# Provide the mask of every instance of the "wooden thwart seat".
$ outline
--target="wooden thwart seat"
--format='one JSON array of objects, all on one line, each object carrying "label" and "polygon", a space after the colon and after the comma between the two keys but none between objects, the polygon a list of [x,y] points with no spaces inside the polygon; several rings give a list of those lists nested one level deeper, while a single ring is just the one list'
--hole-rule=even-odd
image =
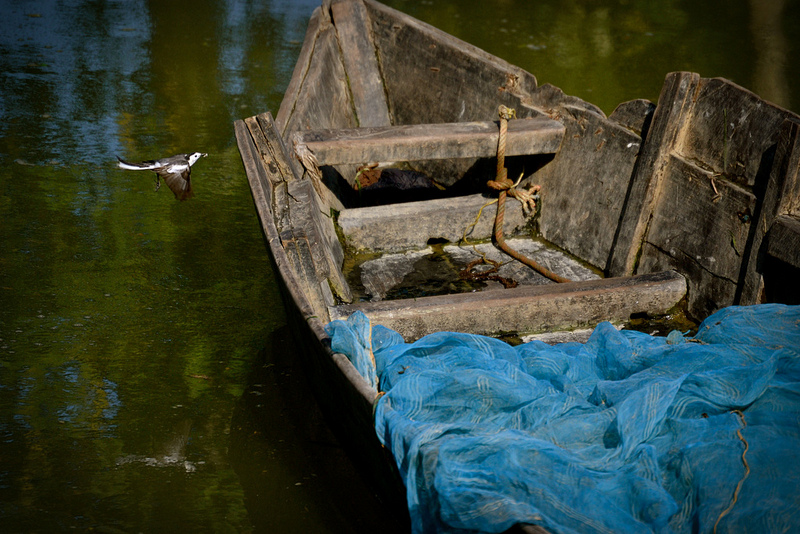
[{"label": "wooden thwart seat", "polygon": [[[297,142],[304,143],[315,155],[319,165],[358,164],[379,161],[411,161],[444,159],[494,157],[497,153],[499,130],[498,123],[493,121],[434,124],[425,124],[328,130],[309,130],[296,132],[294,138]],[[509,156],[556,153],[566,132],[563,124],[544,116],[509,121],[505,155]]]},{"label": "wooden thwart seat", "polygon": [[603,320],[623,321],[638,313],[663,314],[678,303],[686,293],[686,279],[672,270],[657,273],[541,286],[523,286],[512,289],[425,297],[413,299],[355,303],[330,307],[331,320],[346,318],[358,309],[366,314],[374,324],[380,324],[399,332],[407,342],[436,331],[459,331],[492,336],[503,331],[536,332],[592,326]]},{"label": "wooden thwart seat", "polygon": [[[347,246],[355,250],[378,252],[398,252],[424,249],[430,239],[455,243],[461,240],[466,229],[470,229],[466,237],[473,241],[490,239],[494,230],[495,208],[482,210],[488,199],[480,194],[457,197],[410,202],[395,204],[346,209],[341,211],[338,218],[338,223]],[[504,222],[505,230],[511,235],[529,222],[517,200],[509,199]]]}]

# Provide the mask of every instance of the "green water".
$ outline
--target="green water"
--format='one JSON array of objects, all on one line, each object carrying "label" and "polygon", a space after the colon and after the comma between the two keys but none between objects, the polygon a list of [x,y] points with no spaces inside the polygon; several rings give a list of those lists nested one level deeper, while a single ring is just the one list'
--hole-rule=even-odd
[{"label": "green water", "polygon": [[[279,2],[223,0],[163,1],[1,1],[0,30],[0,464],[0,532],[49,532],[74,529],[107,532],[359,532],[392,527],[381,524],[382,510],[324,426],[293,358],[293,348],[233,136],[232,120],[279,107],[316,0]],[[397,0],[387,3],[473,43],[610,112],[621,101],[642,97],[655,100],[667,71],[694,70],[705,76],[725,76],[791,109],[800,109],[800,73],[788,68],[800,45],[799,5],[787,2],[725,2],[565,1],[459,0],[414,2]],[[165,187],[154,193],[151,174],[117,170],[114,156],[137,160],[193,151],[208,152],[192,172],[196,198],[179,203]]]},{"label": "green water", "polygon": [[540,84],[550,83],[599,106],[608,114],[621,102],[638,98],[657,101],[666,73],[680,70],[697,72],[706,77],[725,77],[755,92],[764,98],[796,112],[800,111],[800,70],[791,67],[800,53],[800,3],[790,0],[662,0],[655,2],[651,0],[460,0],[394,0],[389,4],[511,62],[535,74]]}]

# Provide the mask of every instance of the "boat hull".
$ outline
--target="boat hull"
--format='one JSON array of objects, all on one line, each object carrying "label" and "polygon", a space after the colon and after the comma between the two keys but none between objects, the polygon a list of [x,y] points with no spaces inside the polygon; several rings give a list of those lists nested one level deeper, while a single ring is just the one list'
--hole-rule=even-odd
[{"label": "boat hull", "polygon": [[[704,78],[692,73],[669,73],[657,105],[641,100],[621,104],[609,118],[596,107],[548,85],[538,86],[534,75],[373,0],[326,1],[313,15],[295,70],[276,118],[267,112],[235,123],[237,141],[287,313],[311,387],[331,426],[372,485],[402,521],[408,522],[403,486],[391,457],[375,437],[372,408],[379,394],[342,354],[333,352],[325,324],[358,310],[398,331],[409,341],[439,330],[460,330],[490,335],[590,328],[603,320],[623,321],[639,315],[664,314],[679,303],[697,320],[728,304],[753,304],[772,294],[788,300],[797,297],[770,289],[767,257],[774,257],[795,274],[800,263],[796,249],[781,243],[800,242],[800,118],[725,80]],[[372,254],[398,254],[456,240],[472,220],[470,239],[488,241],[495,235],[492,209],[483,209],[487,192],[475,177],[493,173],[496,160],[485,148],[496,143],[499,105],[514,108],[521,119],[535,121],[508,130],[519,137],[509,143],[508,174],[541,187],[534,218],[526,217],[518,200],[509,200],[508,232],[544,240],[559,254],[580,262],[597,276],[561,287],[543,285],[502,290],[369,302],[342,267],[355,250]],[[409,166],[455,196],[375,206],[359,206],[365,195],[357,188],[359,161],[367,165],[372,159],[407,158]],[[732,133],[725,124],[737,116],[742,129]],[[441,132],[431,139],[426,130]]]}]

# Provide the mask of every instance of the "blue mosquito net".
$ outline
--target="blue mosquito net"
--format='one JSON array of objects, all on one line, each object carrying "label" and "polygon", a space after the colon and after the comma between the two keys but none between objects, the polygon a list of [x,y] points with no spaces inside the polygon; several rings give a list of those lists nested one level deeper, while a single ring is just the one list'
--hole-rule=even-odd
[{"label": "blue mosquito net", "polygon": [[493,338],[441,331],[407,345],[397,332],[375,325],[360,313],[328,325],[334,350],[344,353],[386,393],[377,403],[375,425],[379,439],[392,453],[406,485],[413,532],[501,532],[519,523],[537,524],[554,533],[603,532],[800,532],[800,306],[768,305],[724,308],[704,321],[693,339],[674,332],[666,338],[616,329],[608,323],[599,324],[586,344],[566,343],[552,346],[536,341],[514,347]]}]

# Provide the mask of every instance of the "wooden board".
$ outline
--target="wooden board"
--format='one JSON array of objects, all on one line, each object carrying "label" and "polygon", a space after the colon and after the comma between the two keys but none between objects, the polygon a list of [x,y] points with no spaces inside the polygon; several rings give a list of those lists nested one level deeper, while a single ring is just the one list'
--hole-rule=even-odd
[{"label": "wooden board", "polygon": [[353,103],[347,85],[347,78],[342,59],[335,29],[331,24],[320,30],[313,45],[313,55],[297,90],[297,96],[290,108],[285,113],[286,124],[282,132],[285,137],[289,132],[312,129],[357,127],[358,123],[353,112]]},{"label": "wooden board", "polygon": [[622,126],[634,132],[641,137],[645,136],[649,127],[656,105],[649,101],[644,99],[637,99],[619,104],[609,117],[609,119],[619,123]]},{"label": "wooden board", "polygon": [[779,216],[769,233],[768,242],[767,253],[776,258],[796,268],[800,268],[800,219],[787,215]]},{"label": "wooden board", "polygon": [[[293,238],[297,240],[301,236],[305,239],[311,255],[316,274],[315,278],[325,285],[325,280],[331,286],[328,290],[324,286],[321,290],[327,299],[331,289],[335,292],[337,297],[346,302],[352,301],[351,290],[341,270],[344,254],[335,232],[331,213],[324,213],[310,180],[297,180],[289,183],[287,191],[291,225]],[[334,304],[331,300],[328,305]]]},{"label": "wooden board", "polygon": [[368,127],[387,126],[391,124],[382,78],[378,64],[376,51],[371,39],[370,24],[365,7],[362,2],[350,0],[335,0],[331,6],[331,12],[338,36],[345,68],[359,126]]},{"label": "wooden board", "polygon": [[[244,120],[256,150],[260,157],[257,161],[264,175],[268,177],[269,183],[263,185],[263,189],[269,192],[270,202],[269,207],[276,221],[285,221],[288,216],[288,211],[285,199],[286,183],[297,180],[296,169],[286,157],[286,149],[274,123],[271,114],[267,112]],[[284,223],[281,227],[289,223]]]},{"label": "wooden board", "polygon": [[568,104],[566,98],[559,106],[558,95],[547,95],[547,98],[532,100],[537,105],[551,103],[567,129],[564,140],[555,158],[531,177],[532,182],[541,185],[541,205],[538,225],[543,237],[549,241],[605,271],[623,208],[634,165],[641,146],[641,138],[633,131],[590,110]]},{"label": "wooden board", "polygon": [[299,97],[314,54],[314,49],[317,38],[322,28],[330,26],[330,21],[327,13],[322,7],[318,7],[312,12],[298,59],[295,65],[291,79],[284,93],[280,108],[275,118],[276,125],[281,135],[285,133],[289,117],[294,111],[295,105]]},{"label": "wooden board", "polygon": [[759,301],[762,284],[758,268],[764,233],[779,211],[781,191],[794,187],[787,174],[796,175],[797,116],[762,100],[752,93],[726,80],[701,78],[693,73],[672,73],[667,77],[633,177],[610,263],[610,274],[619,275],[671,268],[687,274],[689,289],[688,312],[700,319],[722,307],[734,304],[751,304]]},{"label": "wooden board", "polygon": [[365,4],[373,23],[371,28],[377,47],[394,124],[432,123],[491,120],[496,118],[498,106],[502,104],[512,108],[518,107],[520,95],[526,94],[537,85],[533,75],[448,34],[384,5],[367,0]]},{"label": "wooden board", "polygon": [[402,300],[361,303],[338,306],[330,310],[332,319],[346,317],[358,309],[366,314],[374,324],[381,324],[399,332],[409,342],[436,331],[453,331],[489,335],[512,331],[529,333],[592,326],[604,320],[621,321],[629,319],[635,313],[664,313],[678,303],[686,292],[685,279],[676,273],[668,271],[654,274],[540,286],[525,286],[512,289]]},{"label": "wooden board", "polygon": [[690,106],[691,92],[700,79],[698,74],[680,72],[668,74],[661,91],[647,136],[644,140],[627,196],[608,266],[609,275],[622,276],[634,273],[637,267],[636,262],[640,256],[649,219],[657,194],[660,177],[664,167],[660,159],[673,149],[686,113],[684,109]]},{"label": "wooden board", "polygon": [[341,270],[344,254],[335,231],[332,217],[328,209],[322,204],[311,179],[300,179],[293,160],[277,130],[277,126],[269,112],[242,121],[250,136],[245,140],[244,132],[236,134],[243,138],[238,142],[248,150],[248,160],[258,154],[259,158],[246,164],[253,167],[253,175],[260,178],[251,188],[256,187],[258,194],[253,194],[260,212],[269,211],[273,218],[265,227],[275,227],[293,272],[300,273],[299,280],[313,307],[321,314],[325,314],[326,307],[334,303],[333,293],[346,302],[353,298]]},{"label": "wooden board", "polygon": [[[659,202],[653,209],[646,241],[664,253],[676,258],[680,255],[690,261],[696,262],[704,269],[736,285],[753,221],[751,215],[756,209],[756,197],[749,191],[730,182],[714,178],[714,174],[699,168],[682,158],[673,154],[662,184]],[[648,260],[646,254],[641,262]],[[650,270],[644,265],[645,273]]]},{"label": "wooden board", "polygon": [[[800,216],[800,117],[794,116],[784,122],[776,151],[775,172],[782,177],[782,181],[771,178],[770,182],[776,186],[774,193],[776,197],[777,206],[775,210],[775,215],[783,215]],[[767,191],[764,195],[771,193]]]},{"label": "wooden board", "polygon": [[770,166],[764,158],[772,158],[767,149],[776,143],[781,125],[788,115],[787,111],[763,100],[750,91],[727,80],[718,78],[700,78],[692,95],[692,121],[684,123],[677,148],[687,160],[697,161],[699,165],[721,174],[728,180],[743,186],[752,188],[764,166]]},{"label": "wooden board", "polygon": [[234,130],[241,156],[262,228],[268,242],[278,239],[274,224],[270,207],[272,203],[272,189],[271,184],[272,178],[268,176],[259,154],[259,151],[255,144],[245,121],[239,120],[234,123]]},{"label": "wooden board", "polygon": [[[533,75],[431,26],[377,2],[364,0],[372,25],[370,29],[376,46],[393,124],[397,125],[443,123],[497,120],[500,104],[517,110],[517,118],[526,118],[540,113],[521,107],[522,99],[537,83]],[[444,163],[440,160],[428,160],[415,165],[415,169],[429,176],[435,177],[438,183],[447,186],[455,184],[475,163],[475,158]]]},{"label": "wooden board", "polygon": [[[381,206],[349,209],[340,213],[338,222],[348,247],[358,250],[389,252],[398,252],[423,249],[431,239],[455,243],[459,241],[467,228],[474,223],[482,207],[490,200],[480,195],[412,202]],[[475,241],[491,238],[493,232],[496,204],[491,204],[483,209],[478,223],[467,235],[468,240]],[[509,198],[506,204],[504,231],[506,236],[510,236],[526,225],[527,220],[523,213],[521,204],[515,199]]]},{"label": "wooden board", "polygon": [[[759,205],[753,215],[753,223],[750,248],[743,264],[743,276],[736,299],[739,304],[753,304],[763,301],[765,266],[763,250],[766,238],[768,247],[778,246],[782,242],[797,244],[798,239],[785,230],[791,227],[791,214],[800,215],[800,151],[800,122],[790,118],[785,120],[779,129],[778,140],[775,147],[773,162],[766,184],[761,190]],[[775,256],[796,268],[800,268],[797,250],[793,253],[787,248],[774,249]]]},{"label": "wooden board", "polygon": [[[305,144],[315,155],[320,165],[332,165],[344,163],[360,164],[385,161],[408,161],[473,157],[474,158],[496,157],[498,148],[499,126],[496,121],[476,122],[446,123],[331,130],[318,130],[297,132],[296,138]],[[546,117],[541,117],[508,121],[505,155],[509,156],[553,153],[557,151],[566,130],[562,124]]]},{"label": "wooden board", "polygon": [[756,197],[747,190],[724,180],[714,180],[720,198],[714,201],[716,194],[712,182],[713,174],[697,167],[673,154],[662,181],[659,201],[653,210],[645,243],[651,245],[643,251],[638,272],[650,272],[671,268],[683,273],[694,273],[687,276],[690,298],[688,310],[694,317],[703,317],[720,308],[732,304],[739,284],[743,259],[747,256],[752,219],[745,216],[756,210]]}]

